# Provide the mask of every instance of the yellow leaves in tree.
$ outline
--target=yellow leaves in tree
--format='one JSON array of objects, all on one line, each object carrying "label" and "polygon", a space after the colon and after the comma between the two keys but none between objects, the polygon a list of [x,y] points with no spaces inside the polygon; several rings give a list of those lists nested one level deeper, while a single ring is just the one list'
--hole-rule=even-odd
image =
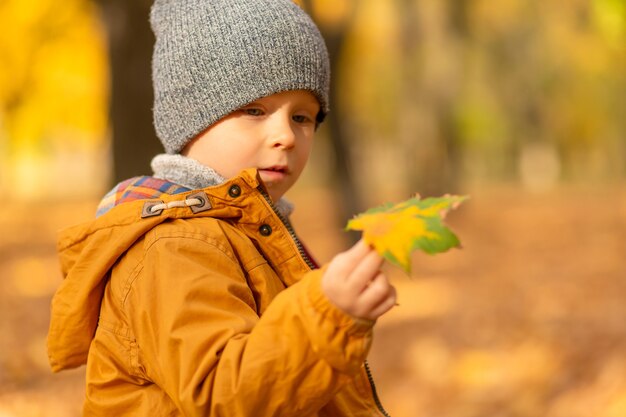
[{"label": "yellow leaves in tree", "polygon": [[8,148],[13,154],[33,153],[48,154],[71,142],[89,145],[98,145],[104,140],[108,121],[107,113],[109,80],[105,33],[100,21],[98,8],[95,2],[86,0],[65,0],[61,3],[51,0],[0,0],[0,26],[4,30],[0,40],[0,110],[0,136],[6,135],[12,146]]},{"label": "yellow leaves in tree", "polygon": [[443,220],[450,210],[458,207],[467,197],[463,196],[445,196],[437,198],[427,198],[422,200],[417,196],[397,204],[389,203],[369,210],[356,216],[348,222],[346,230],[363,230],[363,237],[366,242],[374,247],[379,254],[389,261],[409,272],[411,254],[414,250],[419,249],[427,253],[432,254],[443,252],[451,248],[461,246],[457,236],[444,225]]}]

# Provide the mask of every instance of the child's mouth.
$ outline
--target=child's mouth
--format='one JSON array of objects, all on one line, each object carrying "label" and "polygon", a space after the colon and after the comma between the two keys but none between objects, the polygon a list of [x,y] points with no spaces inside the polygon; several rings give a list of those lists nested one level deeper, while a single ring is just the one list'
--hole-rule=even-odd
[{"label": "child's mouth", "polygon": [[271,167],[263,168],[259,168],[259,172],[261,177],[264,181],[269,182],[281,180],[287,176],[289,172],[287,166],[273,166]]},{"label": "child's mouth", "polygon": [[265,168],[259,168],[260,171],[266,171],[277,172],[281,173],[286,174],[288,173],[288,169],[287,166],[277,165],[278,166],[273,166]]}]

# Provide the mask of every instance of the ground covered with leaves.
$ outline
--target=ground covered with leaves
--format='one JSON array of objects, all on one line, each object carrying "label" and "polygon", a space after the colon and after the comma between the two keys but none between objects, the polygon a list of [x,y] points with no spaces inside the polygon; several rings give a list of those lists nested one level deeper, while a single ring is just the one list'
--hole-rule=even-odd
[{"label": "ground covered with leaves", "polygon": [[[471,199],[447,220],[462,241],[463,249],[432,256],[417,253],[413,258],[411,278],[394,266],[387,270],[398,290],[400,305],[378,321],[370,361],[380,396],[387,411],[396,417],[621,417],[626,414],[626,204],[626,187],[563,188],[547,194],[526,194],[510,187],[470,191]],[[52,376],[46,364],[45,343],[51,294],[61,280],[54,251],[55,230],[91,216],[96,202],[29,204],[5,204],[0,207],[0,345],[0,417],[79,416],[83,394],[84,368]],[[326,261],[345,245],[342,228],[321,215],[320,205],[331,211],[334,204],[327,192],[319,191],[292,196],[298,207],[293,220],[308,246],[320,260]],[[372,198],[372,205],[383,203]]]}]

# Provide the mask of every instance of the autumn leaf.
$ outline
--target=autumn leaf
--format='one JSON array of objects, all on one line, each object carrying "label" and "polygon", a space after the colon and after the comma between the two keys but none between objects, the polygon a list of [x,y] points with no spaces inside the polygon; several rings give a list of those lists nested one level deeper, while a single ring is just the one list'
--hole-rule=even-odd
[{"label": "autumn leaf", "polygon": [[468,197],[447,195],[442,197],[421,199],[417,196],[397,204],[390,203],[370,209],[356,216],[347,223],[346,230],[361,230],[365,241],[374,247],[379,254],[389,261],[401,267],[406,271],[410,272],[410,259],[412,251],[419,249],[429,254],[444,252],[451,248],[461,246],[458,237],[444,225],[443,220],[449,211],[459,206]]}]

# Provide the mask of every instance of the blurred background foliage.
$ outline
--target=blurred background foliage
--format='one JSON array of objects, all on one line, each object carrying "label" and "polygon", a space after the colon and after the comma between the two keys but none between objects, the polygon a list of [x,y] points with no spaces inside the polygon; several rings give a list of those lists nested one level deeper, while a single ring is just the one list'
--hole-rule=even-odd
[{"label": "blurred background foliage", "polygon": [[38,199],[64,195],[78,195],[102,190],[108,174],[107,165],[108,87],[109,73],[105,48],[105,34],[96,9],[92,3],[81,0],[67,0],[60,6],[58,2],[39,0],[2,0],[0,4],[0,24],[3,29],[0,42],[0,190],[5,196],[22,199]]},{"label": "blurred background foliage", "polygon": [[[504,0],[495,4],[486,0],[309,0],[299,2],[311,12],[328,40],[333,60],[333,118],[320,132],[318,149],[306,179],[324,184],[333,184],[339,174],[358,184],[356,198],[373,189],[389,194],[390,199],[416,191],[426,194],[452,191],[479,182],[510,181],[532,189],[546,189],[565,182],[623,181],[626,165],[625,115],[625,3],[621,0]],[[0,148],[1,152],[0,190],[15,198],[58,197],[60,191],[53,184],[64,183],[62,194],[100,195],[115,179],[148,172],[148,162],[160,150],[145,109],[141,117],[133,117],[139,128],[131,141],[123,132],[137,128],[130,120],[114,123],[120,114],[133,116],[143,107],[151,109],[151,93],[143,93],[139,102],[132,87],[143,83],[149,91],[149,36],[134,33],[147,30],[148,2],[66,0],[62,7],[50,0],[5,0],[0,2]],[[114,154],[117,138],[149,145]],[[143,67],[133,66],[132,57],[143,56]],[[115,62],[119,44],[128,45]]]},{"label": "blurred background foliage", "polygon": [[[348,244],[341,227],[349,216],[369,206],[413,194],[469,193],[473,199],[450,219],[466,249],[434,258],[418,256],[414,259],[417,280],[390,271],[402,305],[380,320],[371,357],[383,401],[393,416],[506,417],[623,417],[626,413],[626,329],[623,319],[626,300],[626,55],[626,2],[622,0],[299,0],[319,24],[331,54],[333,74],[332,114],[321,128],[311,163],[291,195],[297,206],[293,222],[320,260],[325,261]],[[61,278],[54,248],[55,230],[92,217],[97,200],[116,180],[149,172],[149,161],[161,148],[151,124],[150,56],[153,39],[148,26],[149,0],[0,0],[0,191],[5,201],[0,207],[0,349],[0,416],[78,416],[84,389],[84,368],[51,377],[44,349],[50,299]]]}]

